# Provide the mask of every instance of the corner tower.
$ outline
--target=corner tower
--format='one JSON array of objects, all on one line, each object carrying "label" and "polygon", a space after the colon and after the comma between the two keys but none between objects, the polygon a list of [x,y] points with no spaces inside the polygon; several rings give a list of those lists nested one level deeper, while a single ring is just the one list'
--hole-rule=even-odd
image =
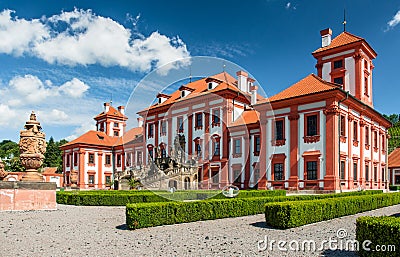
[{"label": "corner tower", "polygon": [[110,136],[121,137],[125,133],[126,123],[127,118],[124,113],[124,106],[118,106],[116,110],[110,103],[104,103],[104,111],[93,118],[96,122],[96,130],[104,132],[106,135]]},{"label": "corner tower", "polygon": [[374,67],[372,61],[376,58],[377,54],[369,44],[362,38],[354,35],[345,31],[343,32],[333,39],[331,39],[332,31],[330,28],[320,31],[322,39],[322,46],[311,54],[317,59],[316,67],[318,72],[318,76],[326,81],[341,84],[343,89],[361,101],[370,106],[373,107],[372,93],[372,71]]}]

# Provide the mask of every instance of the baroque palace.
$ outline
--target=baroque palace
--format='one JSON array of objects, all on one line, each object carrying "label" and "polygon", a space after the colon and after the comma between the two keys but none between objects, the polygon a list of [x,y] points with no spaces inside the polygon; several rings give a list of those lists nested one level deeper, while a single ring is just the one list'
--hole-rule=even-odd
[{"label": "baroque palace", "polygon": [[233,184],[243,189],[250,188],[266,189],[271,187],[294,190],[312,189],[332,191],[366,189],[383,189],[388,187],[387,166],[387,130],[392,124],[373,108],[372,76],[374,67],[373,62],[377,55],[366,40],[345,31],[332,39],[332,30],[326,29],[321,31],[322,45],[312,53],[316,60],[317,75],[311,74],[274,96],[266,98],[258,94],[258,88],[245,71],[238,71],[235,77],[225,72],[191,82],[182,86],[171,94],[159,93],[155,104],[139,112],[139,127],[126,131],[126,118],[123,105],[116,108],[105,102],[103,112],[95,117],[97,131],[90,131],[61,147],[63,152],[63,168],[66,186],[73,185],[82,189],[102,189],[108,187],[112,181],[128,174],[137,178],[150,188],[215,189]]}]

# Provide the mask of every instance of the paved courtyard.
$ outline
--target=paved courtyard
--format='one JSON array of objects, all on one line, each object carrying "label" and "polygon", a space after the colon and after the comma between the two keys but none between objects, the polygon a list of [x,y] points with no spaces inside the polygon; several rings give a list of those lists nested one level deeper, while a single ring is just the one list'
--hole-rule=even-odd
[{"label": "paved courtyard", "polygon": [[[322,256],[356,256],[353,251],[339,250],[323,250],[299,252],[291,251],[283,252],[279,250],[277,244],[273,245],[273,249],[262,250],[265,246],[264,242],[258,242],[267,238],[269,242],[283,240],[287,242],[293,241],[314,240],[319,248],[321,242],[330,238],[336,239],[337,231],[341,229],[341,235],[348,235],[342,240],[355,239],[355,218],[364,215],[391,215],[400,213],[400,205],[385,208],[356,215],[349,216],[292,229],[284,230],[278,230],[265,227],[264,216],[260,215],[172,225],[130,231],[126,229],[125,220],[125,207],[89,207],[58,205],[58,211],[6,212],[0,212],[0,248],[1,256]],[[289,249],[288,244],[284,248]]]}]

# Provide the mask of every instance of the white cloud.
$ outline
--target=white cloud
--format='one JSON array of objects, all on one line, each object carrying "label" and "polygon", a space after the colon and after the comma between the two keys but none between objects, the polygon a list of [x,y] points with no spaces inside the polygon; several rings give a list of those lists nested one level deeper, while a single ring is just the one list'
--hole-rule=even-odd
[{"label": "white cloud", "polygon": [[39,118],[40,116],[40,121],[44,124],[53,125],[57,125],[61,124],[68,123],[68,119],[70,118],[64,111],[56,109],[52,109],[49,113],[49,111],[38,111],[37,114]]},{"label": "white cloud", "polygon": [[8,54],[13,54],[19,56],[33,47],[35,43],[39,42],[49,37],[49,31],[45,24],[43,24],[39,19],[33,19],[29,21],[24,19],[20,19],[16,17],[10,17],[15,11],[7,10],[3,10],[0,14],[0,52]]},{"label": "white cloud", "polygon": [[287,9],[289,9],[291,7],[291,3],[289,2],[288,2],[285,7]]},{"label": "white cloud", "polygon": [[[99,64],[106,67],[113,66],[119,66],[127,68],[133,71],[146,72],[153,68],[190,56],[185,44],[179,37],[168,37],[156,31],[147,37],[139,33],[132,33],[130,29],[109,18],[96,15],[90,10],[81,10],[77,9],[48,17],[43,17],[39,20],[35,19],[29,20],[12,16],[13,11],[5,10],[0,14],[0,39],[0,53],[20,55],[26,54],[40,58],[51,64],[55,63],[68,66]],[[183,62],[169,67],[176,68],[180,65],[188,65]]]},{"label": "white cloud", "polygon": [[400,23],[400,9],[387,24],[388,26],[387,30],[388,30],[393,28]]},{"label": "white cloud", "polygon": [[65,93],[72,97],[77,98],[82,96],[89,88],[90,87],[83,82],[76,78],[73,78],[72,80],[65,83],[59,88],[60,91]]},{"label": "white cloud", "polygon": [[0,104],[0,114],[1,112],[0,119],[0,126],[6,126],[10,125],[11,121],[17,117],[15,116],[17,116],[15,111],[10,109],[8,105],[2,104]]},{"label": "white cloud", "polygon": [[93,122],[86,122],[81,125],[75,128],[72,134],[64,139],[68,140],[66,141],[71,141],[75,139],[85,133],[89,131],[90,130],[95,130],[95,126]]}]

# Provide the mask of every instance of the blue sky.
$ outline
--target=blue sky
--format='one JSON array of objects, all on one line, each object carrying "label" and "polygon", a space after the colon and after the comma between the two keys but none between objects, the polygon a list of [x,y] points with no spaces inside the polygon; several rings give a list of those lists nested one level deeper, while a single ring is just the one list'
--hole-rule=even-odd
[{"label": "blue sky", "polygon": [[[400,113],[397,102],[399,90],[400,24],[400,1],[292,1],[270,0],[245,2],[241,1],[42,1],[0,1],[0,139],[18,140],[19,134],[31,110],[35,110],[48,137],[72,139],[94,126],[93,116],[102,111],[102,104],[113,96],[113,106],[125,105],[138,82],[151,71],[163,64],[178,59],[196,56],[211,56],[225,59],[242,67],[252,74],[268,95],[273,95],[311,73],[316,73],[315,61],[310,53],[320,46],[320,30],[329,27],[333,29],[333,37],[342,32],[343,8],[347,10],[347,31],[365,38],[378,54],[373,75],[374,103],[377,110],[383,113]],[[180,60],[178,67],[185,67],[185,62]],[[170,67],[166,72],[173,72],[177,67]],[[129,115],[131,120],[137,119]]]}]

